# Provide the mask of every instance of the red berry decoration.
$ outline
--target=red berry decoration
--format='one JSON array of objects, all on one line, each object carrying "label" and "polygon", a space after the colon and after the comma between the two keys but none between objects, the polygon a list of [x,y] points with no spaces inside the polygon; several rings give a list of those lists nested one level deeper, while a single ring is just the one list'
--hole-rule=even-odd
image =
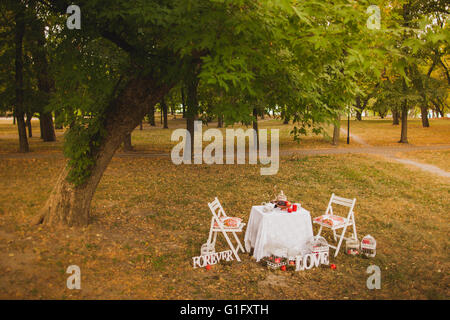
[{"label": "red berry decoration", "polygon": [[283,271],[286,271],[286,266],[284,265],[282,266],[281,267],[280,269]]},{"label": "red berry decoration", "polygon": [[336,269],[336,265],[335,264],[331,264],[330,267],[331,269],[335,270]]},{"label": "red berry decoration", "polygon": [[280,263],[281,261],[281,259],[280,258],[276,258],[275,261],[275,263]]},{"label": "red berry decoration", "polygon": [[210,265],[206,265],[205,268],[206,270],[210,270],[211,268],[211,266]]}]

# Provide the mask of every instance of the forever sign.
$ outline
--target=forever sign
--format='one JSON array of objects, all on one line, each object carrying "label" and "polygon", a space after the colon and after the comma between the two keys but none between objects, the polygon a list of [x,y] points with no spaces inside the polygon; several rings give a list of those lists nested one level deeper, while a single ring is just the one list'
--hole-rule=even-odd
[{"label": "forever sign", "polygon": [[231,261],[233,258],[232,252],[231,250],[228,250],[224,251],[215,253],[211,253],[204,255],[193,257],[193,267],[195,268],[200,267],[204,267],[207,265],[212,265],[216,264],[221,260]]}]

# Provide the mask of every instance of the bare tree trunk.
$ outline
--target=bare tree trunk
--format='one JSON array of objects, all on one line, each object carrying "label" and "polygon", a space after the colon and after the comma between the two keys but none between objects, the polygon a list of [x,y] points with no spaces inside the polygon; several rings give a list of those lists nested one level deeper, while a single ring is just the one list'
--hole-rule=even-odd
[{"label": "bare tree trunk", "polygon": [[48,64],[46,50],[45,25],[39,21],[38,16],[36,20],[39,27],[36,32],[37,44],[33,49],[33,60],[35,61],[34,65],[36,69],[38,84],[37,82],[38,88],[45,100],[44,106],[39,111],[40,115],[39,117],[40,121],[41,137],[45,142],[56,141],[56,135],[51,112],[45,112],[44,109],[48,104],[51,93],[54,87],[54,82],[49,73],[48,68]]},{"label": "bare tree trunk", "polygon": [[253,129],[255,130],[256,134],[256,138],[254,142],[256,147],[255,150],[258,150],[259,144],[259,140],[258,123],[258,110],[255,108],[253,108]]},{"label": "bare tree trunk", "polygon": [[407,134],[407,124],[408,112],[408,108],[407,99],[405,99],[402,107],[401,116],[401,137],[399,143],[408,143]]},{"label": "bare tree trunk", "polygon": [[333,134],[332,145],[338,146],[337,145],[339,144],[340,132],[340,116],[337,116],[336,123],[334,125]]},{"label": "bare tree trunk", "polygon": [[186,104],[187,108],[186,113],[186,124],[187,130],[190,134],[191,142],[191,158],[194,159],[194,143],[195,139],[194,134],[195,134],[194,127],[194,121],[198,119],[199,104],[198,101],[198,90],[199,80],[198,75],[201,66],[199,61],[197,62],[193,61],[191,67],[192,69],[188,75],[185,79],[185,85],[187,93],[186,100]]},{"label": "bare tree trunk", "polygon": [[53,122],[52,115],[51,113],[42,113],[40,116],[41,136],[42,139],[47,142],[52,141],[56,141],[56,136]]},{"label": "bare tree trunk", "polygon": [[395,109],[393,110],[392,111],[393,121],[393,125],[399,125],[399,111]]},{"label": "bare tree trunk", "polygon": [[15,31],[15,85],[16,89],[15,94],[15,114],[17,118],[19,139],[19,152],[28,152],[29,148],[28,141],[26,133],[26,125],[24,119],[24,115],[23,84],[23,50],[22,48],[25,29],[24,18],[24,14],[23,10],[19,8],[18,12],[16,13],[15,20],[16,24]]},{"label": "bare tree trunk", "polygon": [[63,170],[52,192],[36,222],[38,223],[71,225],[84,225],[88,224],[90,215],[90,206],[92,198],[103,174],[114,154],[124,140],[125,136],[129,135],[138,125],[144,116],[148,111],[149,105],[154,105],[169,91],[170,87],[157,85],[153,79],[149,78],[137,78],[128,82],[125,88],[120,94],[112,103],[108,115],[105,119],[104,128],[107,135],[101,140],[99,148],[94,151],[94,159],[95,163],[91,169],[91,174],[82,185],[76,186],[67,181],[67,176],[71,167],[68,166]]},{"label": "bare tree trunk", "polygon": [[123,150],[127,152],[130,152],[134,150],[132,145],[131,138],[131,133],[125,136],[123,143]]},{"label": "bare tree trunk", "polygon": [[421,108],[421,114],[422,126],[425,127],[430,127],[429,121],[428,118],[428,108],[426,106],[422,105]]},{"label": "bare tree trunk", "polygon": [[28,131],[28,136],[30,139],[33,135],[32,134],[32,126],[31,122],[32,118],[32,114],[31,114],[28,112],[26,112],[26,124]]},{"label": "bare tree trunk", "polygon": [[361,99],[360,95],[357,95],[356,100],[355,108],[356,112],[356,119],[360,121],[362,120],[362,118],[361,111],[362,113],[361,106]]},{"label": "bare tree trunk", "polygon": [[223,115],[219,115],[218,118],[218,123],[217,127],[220,128],[224,127],[223,126]]},{"label": "bare tree trunk", "polygon": [[284,107],[282,112],[282,116],[284,120],[283,123],[284,124],[289,124],[290,118],[287,114],[287,109],[288,108]]},{"label": "bare tree trunk", "polygon": [[161,104],[161,108],[163,115],[163,127],[164,129],[168,129],[168,108],[166,103],[165,102],[164,97],[161,101],[160,106]]},{"label": "bare tree trunk", "polygon": [[155,126],[156,125],[155,122],[155,106],[153,105],[148,109],[150,109],[148,115],[149,123],[151,126]]},{"label": "bare tree trunk", "polygon": [[182,118],[186,118],[186,103],[185,98],[184,89],[185,88],[181,87],[181,91],[182,107]]}]

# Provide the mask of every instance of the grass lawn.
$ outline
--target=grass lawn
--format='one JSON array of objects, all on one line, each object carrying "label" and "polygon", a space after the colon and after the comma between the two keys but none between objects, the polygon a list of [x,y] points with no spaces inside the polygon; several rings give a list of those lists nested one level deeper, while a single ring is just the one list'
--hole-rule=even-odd
[{"label": "grass lawn", "polygon": [[[35,138],[31,141],[31,150],[50,154],[45,158],[0,159],[0,188],[3,192],[0,201],[0,299],[44,298],[69,299],[75,298],[104,299],[142,298],[147,299],[440,299],[450,298],[448,246],[450,199],[450,182],[446,179],[402,165],[379,156],[350,154],[303,157],[298,155],[281,157],[279,174],[272,176],[260,176],[259,165],[206,165],[174,166],[168,157],[114,158],[101,181],[92,203],[92,223],[84,229],[31,226],[30,222],[47,198],[65,161],[57,154],[61,149],[61,131],[57,142],[46,144]],[[377,256],[372,259],[347,256],[342,252],[330,261],[338,266],[336,270],[324,267],[301,272],[270,271],[247,254],[241,254],[242,262],[221,263],[210,270],[192,268],[192,257],[200,254],[200,247],[207,239],[211,215],[206,203],[218,196],[228,214],[238,216],[248,222],[251,206],[271,199],[274,185],[285,192],[290,200],[299,201],[314,217],[323,213],[332,192],[344,197],[357,198],[355,214],[359,238],[371,233],[377,240]],[[134,130],[133,141],[137,150],[169,152],[172,144],[169,140],[171,130],[145,126],[143,131]],[[283,126],[278,120],[260,122],[260,127],[280,127],[280,149],[331,147],[321,136],[305,139],[300,146],[289,140],[289,126]],[[449,151],[421,152],[401,155],[448,169]],[[15,152],[18,143],[14,135],[16,128],[3,120],[0,124],[0,152]],[[81,267],[82,291],[66,289],[67,267],[73,263]],[[381,268],[381,290],[368,290],[366,286],[366,268],[373,263]],[[376,126],[371,120],[358,123],[374,134],[374,139],[366,142],[377,144]],[[446,119],[431,122],[432,128],[442,126],[445,133],[450,123]],[[433,132],[423,143],[435,144],[444,141]],[[170,127],[185,127],[181,120],[170,120]],[[381,120],[380,131],[388,132],[391,128]],[[423,129],[413,127],[410,131],[411,136]],[[34,133],[37,137],[40,129],[36,126]],[[216,249],[227,248],[223,242]]]},{"label": "grass lawn", "polygon": [[[135,129],[132,135],[132,143],[136,151],[162,153],[168,153],[178,141],[170,141],[172,130],[179,128],[185,128],[185,122],[179,114],[175,119],[169,115],[169,129],[163,129],[158,120],[156,128],[144,123],[143,130]],[[294,141],[291,132],[294,128],[293,124],[284,125],[280,120],[266,118],[266,120],[259,120],[259,129],[279,129],[280,150],[313,149],[331,148],[332,127],[325,128],[325,134],[315,135],[308,130],[309,134],[301,137],[301,142]],[[400,137],[400,126],[393,126],[390,120],[370,119],[361,121],[351,120],[351,134],[356,135],[370,145],[377,146],[396,146]],[[420,119],[408,119],[408,135],[410,144],[419,145],[450,144],[450,119],[430,119],[430,128],[422,128]],[[12,125],[12,120],[0,119],[0,153],[18,152],[17,127]],[[63,130],[57,130],[57,142],[44,143],[40,138],[39,122],[33,119],[33,137],[29,140],[31,152],[54,152],[62,150]],[[346,145],[346,133],[341,133],[339,148],[361,146],[353,139],[350,145]],[[203,131],[217,127],[217,123],[213,122],[203,126]],[[341,128],[347,131],[347,120],[341,120]],[[227,128],[239,128],[248,129],[241,125],[235,125]],[[220,129],[225,137],[226,128]],[[204,142],[205,146],[210,142]]]},{"label": "grass lawn", "polygon": [[[401,129],[401,125],[392,125],[392,119],[382,120],[378,119],[366,120],[361,121],[351,121],[351,133],[356,135],[363,139],[367,143],[374,146],[397,145],[400,139]],[[450,119],[430,119],[430,127],[424,129],[420,119],[408,119],[408,143],[415,145],[450,144]],[[347,121],[341,121],[341,127],[347,129]]]},{"label": "grass lawn", "polygon": [[[0,160],[0,187],[8,196],[0,199],[0,298],[143,298],[174,299],[178,298],[261,299],[316,299],[449,298],[448,257],[449,184],[425,173],[411,171],[402,165],[363,155],[337,155],[302,158],[292,157],[282,159],[278,176],[260,176],[258,166],[243,165],[235,166],[175,166],[167,159],[114,159],[100,184],[93,203],[93,220],[90,226],[81,230],[29,226],[29,220],[43,204],[63,163],[62,159],[16,160]],[[290,199],[299,201],[315,216],[322,213],[332,192],[345,197],[357,197],[356,218],[359,235],[372,234],[378,241],[377,257],[370,259],[340,255],[332,261],[338,269],[320,268],[302,272],[271,271],[242,253],[243,263],[234,262],[216,265],[210,270],[192,269],[191,261],[207,238],[210,218],[207,202],[219,195],[227,212],[248,220],[251,206],[271,199],[273,184],[283,189]],[[82,291],[65,290],[65,269],[72,264],[79,265],[82,271]],[[373,291],[366,289],[366,268],[373,263],[381,267],[382,273],[382,289]]]},{"label": "grass lawn", "polygon": [[431,164],[440,168],[447,171],[450,171],[450,150],[444,150],[440,151],[436,150],[430,151],[424,150],[422,151],[404,152],[396,154],[402,158],[406,158],[427,164]]}]

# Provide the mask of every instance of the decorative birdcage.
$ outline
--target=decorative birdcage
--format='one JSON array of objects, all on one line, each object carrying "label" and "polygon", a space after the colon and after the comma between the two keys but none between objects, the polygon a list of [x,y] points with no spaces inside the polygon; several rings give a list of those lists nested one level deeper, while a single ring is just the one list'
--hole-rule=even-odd
[{"label": "decorative birdcage", "polygon": [[376,253],[376,242],[375,238],[370,235],[367,235],[362,239],[361,244],[361,251],[365,256],[370,257],[375,257]]},{"label": "decorative birdcage", "polygon": [[201,255],[207,255],[215,252],[215,247],[213,243],[204,243],[201,247]]},{"label": "decorative birdcage", "polygon": [[349,255],[358,255],[360,252],[360,244],[358,239],[352,239],[354,238],[346,240],[346,253]]},{"label": "decorative birdcage", "polygon": [[313,236],[307,243],[307,247],[310,252],[313,253],[319,254],[320,253],[325,252],[329,253],[329,246],[326,240],[321,236]]}]

